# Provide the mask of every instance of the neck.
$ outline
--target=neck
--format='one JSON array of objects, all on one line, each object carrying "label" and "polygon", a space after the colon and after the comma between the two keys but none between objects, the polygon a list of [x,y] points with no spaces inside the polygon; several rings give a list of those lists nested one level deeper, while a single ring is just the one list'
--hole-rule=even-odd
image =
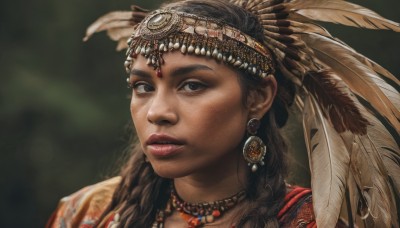
[{"label": "neck", "polygon": [[235,153],[239,156],[231,156],[222,162],[219,162],[219,164],[211,165],[202,171],[183,177],[174,179],[174,183],[177,193],[184,201],[192,203],[211,202],[223,199],[231,196],[246,188],[247,177],[249,170],[244,160],[239,157],[241,153]]}]

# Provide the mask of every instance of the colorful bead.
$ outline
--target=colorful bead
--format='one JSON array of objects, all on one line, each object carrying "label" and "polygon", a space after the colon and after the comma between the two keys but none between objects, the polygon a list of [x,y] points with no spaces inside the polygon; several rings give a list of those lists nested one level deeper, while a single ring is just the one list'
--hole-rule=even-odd
[{"label": "colorful bead", "polygon": [[210,215],[206,216],[206,219],[207,223],[211,223],[214,222],[214,216]]},{"label": "colorful bead", "polygon": [[205,224],[214,222],[216,218],[221,217],[222,213],[237,205],[239,201],[245,198],[245,191],[242,191],[230,197],[225,199],[212,202],[196,204],[186,202],[180,199],[173,188],[171,190],[171,195],[166,207],[164,210],[158,210],[156,220],[152,227],[157,228],[163,228],[165,219],[167,216],[171,215],[173,210],[179,211],[180,217],[188,223],[188,228],[197,228]]},{"label": "colorful bead", "polygon": [[222,213],[218,210],[214,210],[212,213],[213,216],[215,217],[219,217],[221,214]]}]

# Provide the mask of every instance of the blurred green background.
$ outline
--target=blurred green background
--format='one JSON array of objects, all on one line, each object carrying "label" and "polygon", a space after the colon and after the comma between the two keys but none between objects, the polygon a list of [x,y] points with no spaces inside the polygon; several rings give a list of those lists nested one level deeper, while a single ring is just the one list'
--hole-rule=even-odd
[{"label": "blurred green background", "polygon": [[[129,136],[126,127],[130,122],[128,93],[123,66],[124,52],[114,52],[115,44],[109,41],[105,34],[98,35],[85,44],[82,40],[86,27],[99,16],[109,11],[129,9],[130,4],[135,3],[148,8],[152,8],[161,1],[91,0],[82,1],[74,0],[65,1],[35,0],[28,1],[16,0],[1,0],[0,5],[0,181],[0,227],[43,227],[47,219],[61,197],[69,194],[86,185],[94,183],[116,173],[119,168],[116,164],[128,142]],[[400,34],[388,31],[369,31],[328,26],[333,33],[347,42],[356,49],[386,67],[396,75],[400,75]],[[395,0],[359,0],[358,2],[393,20],[400,21],[400,2]],[[304,173],[295,182],[307,185],[307,169],[302,158],[291,159],[295,166],[290,173]],[[296,129],[287,129],[290,135],[299,135]],[[293,148],[298,148],[299,142],[292,141]]]}]

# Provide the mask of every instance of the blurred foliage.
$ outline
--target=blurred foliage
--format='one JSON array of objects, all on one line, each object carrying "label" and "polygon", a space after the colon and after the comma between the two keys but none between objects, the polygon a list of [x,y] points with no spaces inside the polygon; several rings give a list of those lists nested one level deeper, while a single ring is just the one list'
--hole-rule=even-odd
[{"label": "blurred foliage", "polygon": [[[127,144],[128,135],[124,127],[130,123],[128,93],[125,82],[125,73],[122,65],[125,54],[114,52],[115,46],[104,34],[98,35],[86,43],[81,42],[87,25],[101,15],[111,10],[129,9],[130,1],[103,1],[85,0],[55,1],[45,0],[41,1],[3,0],[0,4],[0,145],[1,154],[0,165],[1,178],[0,199],[0,227],[43,227],[47,219],[61,197],[113,174],[119,168],[115,164]],[[333,33],[347,42],[357,50],[382,64],[396,75],[400,74],[398,54],[400,50],[400,35],[387,31],[370,31],[329,26]],[[392,0],[379,1],[367,0],[357,2],[371,8],[391,19],[400,21],[399,12],[400,2]],[[295,182],[307,185],[307,163],[304,156],[291,158],[292,169],[291,173],[306,173],[291,179]],[[299,129],[288,127],[287,132],[293,149],[303,148]],[[145,0],[138,4],[144,7],[154,8],[156,1]],[[294,126],[300,120],[292,120]]]}]

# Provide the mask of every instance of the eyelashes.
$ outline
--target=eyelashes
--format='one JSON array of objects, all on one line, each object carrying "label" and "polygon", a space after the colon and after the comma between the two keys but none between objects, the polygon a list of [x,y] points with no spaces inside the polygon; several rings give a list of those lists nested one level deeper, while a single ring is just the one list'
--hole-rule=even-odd
[{"label": "eyelashes", "polygon": [[[199,80],[185,80],[177,86],[177,91],[182,93],[189,94],[195,94],[200,92],[204,90],[208,87],[206,83],[198,81]],[[144,80],[140,81],[129,83],[129,88],[131,88],[135,94],[139,95],[150,94],[156,90],[155,86],[150,83],[151,82],[143,81]]]},{"label": "eyelashes", "polygon": [[151,84],[150,84],[146,82],[140,81],[131,85],[132,89],[138,94],[142,94],[147,93],[154,91],[153,85],[152,87]]},{"label": "eyelashes", "polygon": [[207,85],[201,82],[197,81],[185,81],[181,87],[180,87],[182,91],[191,92],[198,92],[203,90],[207,88]]}]

